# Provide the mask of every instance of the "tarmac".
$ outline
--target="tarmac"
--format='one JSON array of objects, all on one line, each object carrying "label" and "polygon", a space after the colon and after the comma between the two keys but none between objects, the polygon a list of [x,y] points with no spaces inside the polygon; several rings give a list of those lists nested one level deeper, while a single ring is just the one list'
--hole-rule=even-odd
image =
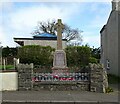
[{"label": "tarmac", "polygon": [[114,92],[108,93],[100,93],[84,91],[5,91],[1,92],[2,94],[2,104],[120,104],[119,99],[119,92],[114,86]]}]

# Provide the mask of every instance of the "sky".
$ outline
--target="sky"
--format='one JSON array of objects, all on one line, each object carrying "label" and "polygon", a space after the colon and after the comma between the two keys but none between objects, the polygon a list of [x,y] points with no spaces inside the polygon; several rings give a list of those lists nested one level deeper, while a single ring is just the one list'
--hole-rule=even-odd
[{"label": "sky", "polygon": [[74,2],[69,0],[69,1],[64,2],[62,0],[57,2],[50,0],[50,2],[46,1],[47,2],[33,0],[35,1],[34,2],[29,0],[19,1],[13,1],[5,0],[0,2],[0,39],[1,45],[5,47],[5,46],[14,47],[18,46],[17,43],[15,43],[13,39],[14,37],[19,38],[31,38],[32,36],[32,34],[31,34],[35,29],[38,24],[39,21],[50,21],[60,19],[62,19],[62,22],[68,25],[72,28],[79,28],[77,29],[84,31],[81,33],[83,40],[82,45],[88,44],[90,47],[94,47],[93,46],[97,48],[100,47],[100,31],[105,24],[106,24],[111,11],[111,0],[104,0],[104,3],[102,0],[98,2],[98,0],[91,0],[91,2],[87,0],[75,0]]}]

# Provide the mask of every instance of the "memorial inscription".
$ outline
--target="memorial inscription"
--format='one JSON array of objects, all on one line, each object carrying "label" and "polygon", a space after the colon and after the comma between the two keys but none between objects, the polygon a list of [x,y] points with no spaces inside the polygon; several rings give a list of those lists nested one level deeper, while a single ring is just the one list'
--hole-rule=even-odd
[{"label": "memorial inscription", "polygon": [[55,57],[56,57],[56,63],[54,63],[58,66],[64,66],[64,57],[63,59],[64,55],[62,53],[58,53]]}]

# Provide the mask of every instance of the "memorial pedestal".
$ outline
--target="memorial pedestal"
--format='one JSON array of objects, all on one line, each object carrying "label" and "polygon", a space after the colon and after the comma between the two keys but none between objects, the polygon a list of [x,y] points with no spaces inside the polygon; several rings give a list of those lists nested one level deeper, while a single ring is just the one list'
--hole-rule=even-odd
[{"label": "memorial pedestal", "polygon": [[68,71],[68,69],[66,61],[66,53],[62,50],[56,50],[54,54],[53,66],[52,71],[54,73],[67,73]]},{"label": "memorial pedestal", "polygon": [[57,33],[57,49],[54,54],[53,65],[52,72],[55,73],[67,73],[68,71],[66,60],[66,53],[65,53],[63,49],[62,51],[62,32],[64,28],[64,26],[61,21],[61,19],[58,19],[58,23],[56,23],[54,28],[56,29]]}]

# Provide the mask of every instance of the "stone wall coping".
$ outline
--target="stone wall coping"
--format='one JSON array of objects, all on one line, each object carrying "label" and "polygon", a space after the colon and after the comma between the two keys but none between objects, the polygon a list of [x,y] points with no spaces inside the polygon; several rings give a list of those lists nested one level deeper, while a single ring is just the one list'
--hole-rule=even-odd
[{"label": "stone wall coping", "polygon": [[19,72],[16,70],[1,70],[0,73],[4,73],[15,72]]}]

